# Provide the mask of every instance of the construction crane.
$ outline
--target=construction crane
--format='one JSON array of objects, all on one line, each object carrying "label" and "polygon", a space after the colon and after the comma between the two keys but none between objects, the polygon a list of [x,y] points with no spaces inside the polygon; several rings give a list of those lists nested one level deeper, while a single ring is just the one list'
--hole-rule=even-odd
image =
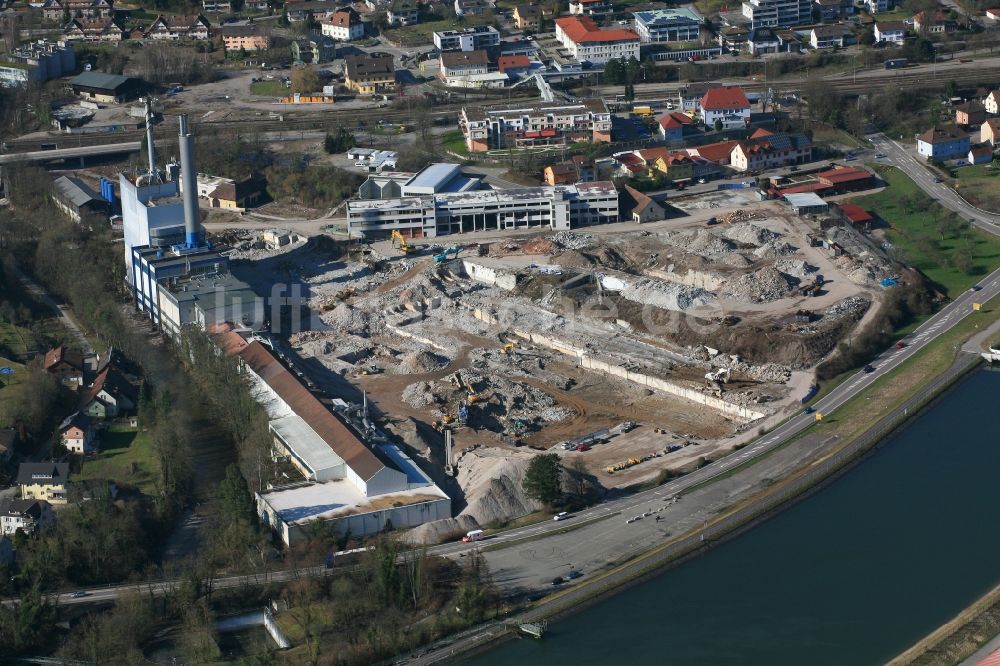
[{"label": "construction crane", "polygon": [[448,248],[441,253],[434,255],[435,262],[439,263],[443,263],[448,259],[448,255],[450,254],[457,257],[461,247],[456,245]]},{"label": "construction crane", "polygon": [[403,236],[399,230],[395,229],[391,231],[391,238],[393,243],[393,247],[398,247],[403,254],[409,254],[415,251],[414,247],[409,246],[408,242],[405,236]]}]

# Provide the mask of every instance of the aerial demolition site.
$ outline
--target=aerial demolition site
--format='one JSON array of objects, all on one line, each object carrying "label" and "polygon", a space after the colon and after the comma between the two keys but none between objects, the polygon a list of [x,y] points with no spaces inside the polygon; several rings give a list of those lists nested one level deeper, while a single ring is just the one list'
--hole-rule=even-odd
[{"label": "aerial demolition site", "polygon": [[325,238],[299,239],[269,251],[243,238],[229,238],[234,272],[264,294],[276,282],[302,283],[313,318],[311,329],[291,335],[287,342],[317,386],[330,397],[365,403],[375,419],[425,461],[424,468],[454,499],[459,518],[417,527],[415,538],[432,542],[471,528],[510,520],[540,507],[525,496],[520,485],[529,459],[540,450],[558,453],[573,478],[588,481],[596,490],[620,488],[690,471],[747,443],[760,429],[798,408],[812,387],[816,365],[854,331],[879,298],[879,281],[892,276],[893,265],[851,228],[798,217],[776,202],[756,202],[739,209],[740,199],[702,197],[682,217],[649,224],[603,226],[574,231],[455,236],[456,246],[417,246],[401,236],[350,250]]}]

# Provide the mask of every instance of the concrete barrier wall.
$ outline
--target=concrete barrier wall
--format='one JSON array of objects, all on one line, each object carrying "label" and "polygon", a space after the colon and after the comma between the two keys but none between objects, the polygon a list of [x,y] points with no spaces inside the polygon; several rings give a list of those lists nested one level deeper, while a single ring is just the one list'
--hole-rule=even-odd
[{"label": "concrete barrier wall", "polygon": [[[387,325],[386,328],[396,334],[430,346],[438,350],[447,352],[449,349],[436,343],[429,339],[415,334],[405,330],[397,326]],[[406,324],[421,320],[422,317],[407,320]]]},{"label": "concrete barrier wall", "polygon": [[[521,329],[513,328],[510,332],[518,337],[536,344],[576,358],[583,368],[606,373],[648,388],[689,400],[716,410],[732,418],[746,422],[763,418],[768,414],[744,406],[729,402],[717,397],[639,372],[631,371],[622,366],[598,359],[590,355],[585,349],[574,346],[565,341]],[[491,324],[496,323],[496,318],[489,313],[476,308],[472,313],[476,318]]]},{"label": "concrete barrier wall", "polygon": [[516,285],[517,279],[515,274],[502,271],[467,260],[462,261],[465,272],[471,279],[511,291],[515,289]]}]

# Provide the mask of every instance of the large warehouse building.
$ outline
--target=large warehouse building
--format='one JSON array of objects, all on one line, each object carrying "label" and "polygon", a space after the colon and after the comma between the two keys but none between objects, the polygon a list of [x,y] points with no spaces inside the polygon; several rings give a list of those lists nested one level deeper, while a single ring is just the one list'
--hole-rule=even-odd
[{"label": "large warehouse building", "polygon": [[286,545],[293,545],[301,539],[303,526],[314,521],[325,521],[334,532],[359,537],[375,534],[388,528],[409,528],[428,522],[451,517],[451,499],[397,446],[380,440],[378,433],[371,429],[366,432],[345,415],[335,414],[323,404],[278,357],[266,341],[246,339],[231,327],[219,327],[215,329],[217,343],[226,353],[238,357],[241,367],[250,379],[252,392],[268,413],[275,457],[284,458],[304,477],[302,481],[272,487],[256,494],[257,509],[263,523],[273,529]]}]

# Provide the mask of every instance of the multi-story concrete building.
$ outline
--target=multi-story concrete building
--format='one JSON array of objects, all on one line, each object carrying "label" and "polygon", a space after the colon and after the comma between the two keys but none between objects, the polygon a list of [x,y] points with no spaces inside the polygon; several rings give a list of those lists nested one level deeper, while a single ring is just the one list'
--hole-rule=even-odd
[{"label": "multi-story concrete building", "polygon": [[427,237],[475,231],[538,228],[563,229],[618,221],[618,193],[611,182],[595,182],[571,186],[520,188],[504,190],[456,190],[455,183],[464,184],[460,165],[434,164],[415,175],[402,189],[402,196],[388,199],[352,201],[348,203],[348,229],[356,237],[388,237],[394,229],[410,237]]},{"label": "multi-story concrete building", "polygon": [[635,29],[643,43],[695,41],[699,38],[703,17],[693,10],[685,7],[633,12]]},{"label": "multi-story concrete building", "polygon": [[454,79],[471,77],[477,75],[487,74],[489,70],[489,59],[486,50],[468,51],[450,51],[442,53],[439,60],[439,78],[451,85]]},{"label": "multi-story concrete building", "polygon": [[345,58],[345,86],[362,94],[371,94],[388,90],[394,87],[396,82],[394,62],[392,55],[384,56],[353,56]]},{"label": "multi-story concrete building", "polygon": [[742,4],[742,14],[751,22],[751,27],[766,26],[792,26],[810,23],[812,19],[812,0],[744,0]]},{"label": "multi-story concrete building", "polygon": [[556,18],[556,39],[579,61],[601,64],[613,59],[634,57],[638,60],[640,53],[640,38],[634,31],[623,29],[603,29],[591,18],[583,16]]},{"label": "multi-story concrete building", "polygon": [[450,51],[474,51],[500,45],[500,32],[494,26],[476,26],[455,30],[437,31],[433,33],[433,42],[436,49],[441,52]]},{"label": "multi-story concrete building", "polygon": [[611,115],[602,99],[594,98],[575,103],[544,103],[529,105],[511,105],[492,107],[466,107],[461,111],[459,122],[466,139],[466,144],[471,153],[511,147],[529,147],[543,145],[563,145],[577,141],[604,143],[611,142]]},{"label": "multi-story concrete building", "polygon": [[29,83],[40,83],[72,73],[76,67],[75,51],[73,45],[66,41],[50,42],[43,39],[36,42],[23,45],[6,55],[0,56],[0,86],[24,86]]},{"label": "multi-story concrete building", "polygon": [[349,7],[335,12],[325,21],[321,25],[322,34],[340,41],[351,41],[362,38],[365,33],[365,27],[358,14],[353,8]]}]

